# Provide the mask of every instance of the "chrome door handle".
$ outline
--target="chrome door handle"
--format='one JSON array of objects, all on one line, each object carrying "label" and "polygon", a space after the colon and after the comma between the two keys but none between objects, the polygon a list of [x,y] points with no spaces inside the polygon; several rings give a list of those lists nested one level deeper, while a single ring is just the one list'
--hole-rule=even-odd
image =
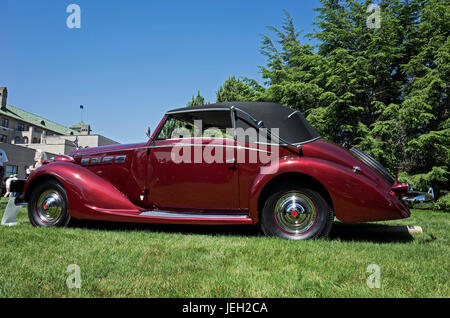
[{"label": "chrome door handle", "polygon": [[237,169],[236,164],[236,160],[237,159],[234,158],[226,160],[226,164],[231,164],[230,168],[229,166],[228,169],[235,170]]}]

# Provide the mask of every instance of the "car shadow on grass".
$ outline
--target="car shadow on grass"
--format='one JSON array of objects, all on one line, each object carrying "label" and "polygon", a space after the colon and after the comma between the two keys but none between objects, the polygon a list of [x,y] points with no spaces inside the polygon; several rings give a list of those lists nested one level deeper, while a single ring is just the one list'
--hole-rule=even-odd
[{"label": "car shadow on grass", "polygon": [[167,224],[135,223],[101,221],[87,220],[76,220],[69,226],[76,228],[111,231],[145,231],[159,233],[195,235],[231,236],[263,236],[263,233],[260,231],[258,226],[243,225],[239,226],[201,225],[189,225]]},{"label": "car shadow on grass", "polygon": [[392,225],[368,223],[345,223],[335,222],[335,223],[329,236],[331,240],[352,241],[364,241],[376,243],[408,243],[414,241],[414,237],[410,234],[407,226]]},{"label": "car shadow on grass", "polygon": [[[125,223],[85,220],[76,220],[72,225],[73,228],[112,231],[144,231],[165,233],[202,235],[217,236],[224,236],[255,237],[264,236],[259,226],[251,226],[247,225],[235,226],[212,226],[190,225],[153,224],[139,223]],[[363,241],[377,243],[407,243],[413,241],[414,237],[408,232],[407,226],[401,226],[387,225],[368,223],[345,223],[335,222],[329,236],[330,240],[351,241]]]}]

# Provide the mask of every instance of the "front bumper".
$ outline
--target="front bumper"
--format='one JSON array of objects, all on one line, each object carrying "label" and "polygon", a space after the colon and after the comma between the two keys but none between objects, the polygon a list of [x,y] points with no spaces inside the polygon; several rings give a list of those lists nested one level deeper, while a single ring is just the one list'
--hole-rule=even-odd
[{"label": "front bumper", "polygon": [[16,180],[12,180],[11,183],[10,188],[10,192],[15,193],[15,198],[16,196],[15,203],[16,205],[24,202],[23,199],[23,192],[26,181],[25,179],[18,179]]}]

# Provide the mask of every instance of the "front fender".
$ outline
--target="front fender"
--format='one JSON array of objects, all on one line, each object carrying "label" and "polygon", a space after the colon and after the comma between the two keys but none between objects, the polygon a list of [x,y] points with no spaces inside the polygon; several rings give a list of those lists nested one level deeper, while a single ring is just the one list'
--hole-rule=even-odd
[{"label": "front fender", "polygon": [[42,166],[33,172],[28,179],[24,188],[24,197],[28,199],[32,190],[43,180],[49,177],[57,179],[62,185],[66,191],[68,202],[68,210],[71,216],[78,218],[94,219],[109,212],[114,213],[139,214],[141,211],[124,195],[109,182],[87,169],[71,162],[55,162]]},{"label": "front fender", "polygon": [[310,157],[288,157],[271,164],[271,170],[276,173],[264,174],[260,174],[255,178],[249,194],[249,200],[250,214],[254,220],[258,220],[258,200],[262,191],[269,181],[280,175],[293,172],[310,176],[322,184],[328,192],[331,198],[334,212],[336,217],[343,222],[363,222],[396,219],[408,217],[409,213],[406,207],[396,198],[390,194],[390,188],[384,182],[377,182],[365,175],[354,172],[350,167],[334,162],[318,158]]}]

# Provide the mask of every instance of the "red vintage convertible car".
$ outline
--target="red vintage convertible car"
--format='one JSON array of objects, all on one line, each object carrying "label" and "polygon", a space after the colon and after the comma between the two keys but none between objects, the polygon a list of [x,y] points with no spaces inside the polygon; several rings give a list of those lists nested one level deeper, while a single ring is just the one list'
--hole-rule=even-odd
[{"label": "red vintage convertible car", "polygon": [[272,103],[248,102],[229,102],[196,107],[182,108],[168,111],[146,143],[77,149],[68,156],[57,156],[33,172],[24,185],[20,199],[27,202],[30,221],[34,226],[67,226],[72,218],[130,222],[225,225],[260,224],[265,234],[290,239],[305,239],[327,237],[335,217],[344,222],[361,222],[409,218],[409,211],[402,199],[408,188],[406,184],[399,184],[390,173],[371,157],[357,149],[348,150],[320,138],[301,113],[293,109]]}]

